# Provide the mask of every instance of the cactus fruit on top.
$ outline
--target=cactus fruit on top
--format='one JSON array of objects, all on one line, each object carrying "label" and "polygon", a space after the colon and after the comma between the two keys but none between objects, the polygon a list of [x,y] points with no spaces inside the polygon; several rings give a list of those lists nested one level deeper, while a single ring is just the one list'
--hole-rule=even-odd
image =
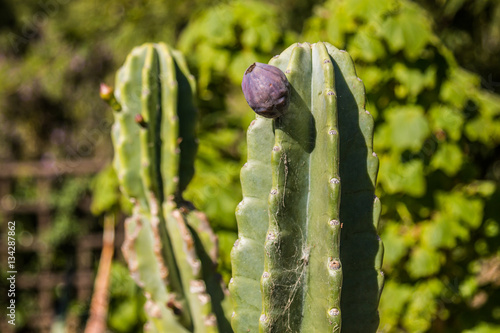
[{"label": "cactus fruit on top", "polygon": [[259,63],[254,63],[245,72],[242,82],[242,87],[249,105],[258,114],[267,118],[275,118],[281,116],[288,106],[289,100],[289,84],[287,79],[283,72],[276,67],[270,65]]},{"label": "cactus fruit on top", "polygon": [[133,50],[117,73],[114,92],[107,86],[101,86],[101,95],[114,109],[115,122],[112,129],[112,136],[115,152],[113,163],[118,176],[121,190],[134,204],[133,213],[125,222],[126,236],[122,249],[133,277],[143,290],[146,297],[145,309],[148,320],[145,328],[149,331],[174,333],[189,332],[232,332],[226,314],[229,310],[227,292],[215,271],[218,252],[217,238],[211,229],[205,216],[182,198],[182,193],[193,176],[196,149],[195,122],[196,111],[193,103],[194,81],[181,54],[162,43],[141,45]]},{"label": "cactus fruit on top", "polygon": [[[383,247],[377,232],[381,202],[374,195],[379,160],[372,149],[373,119],[365,107],[365,92],[363,83],[357,76],[349,54],[326,43],[319,42],[315,44],[294,44],[270,61],[270,66],[252,65],[244,76],[243,90],[249,104],[258,114],[248,129],[248,160],[241,170],[243,198],[236,211],[239,235],[232,251],[233,276],[229,286],[234,303],[232,325],[235,332],[341,332],[375,332],[379,321],[377,309],[383,282],[382,263]],[[268,119],[269,101],[286,94],[275,91],[288,87],[289,104],[272,115],[272,119]],[[287,81],[286,85],[277,71],[283,71]]]}]

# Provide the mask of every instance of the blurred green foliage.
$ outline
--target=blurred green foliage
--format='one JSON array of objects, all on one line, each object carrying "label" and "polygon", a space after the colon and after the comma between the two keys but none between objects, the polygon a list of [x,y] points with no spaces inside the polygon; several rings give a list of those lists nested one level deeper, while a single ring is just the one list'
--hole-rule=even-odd
[{"label": "blurred green foliage", "polygon": [[500,69],[496,63],[500,49],[500,6],[497,0],[449,0],[445,1],[420,0],[418,1],[434,19],[434,30],[446,46],[453,50],[454,55],[463,67],[480,74],[483,87],[488,89],[499,88]]},{"label": "blurred green foliage", "polygon": [[56,247],[69,239],[76,239],[78,235],[88,231],[88,226],[83,223],[75,225],[75,216],[79,212],[75,209],[82,202],[82,198],[87,194],[89,180],[84,177],[82,178],[68,178],[60,182],[58,189],[53,189],[50,198],[50,205],[54,211],[51,228],[46,230],[42,235],[43,241],[47,242],[50,247]]},{"label": "blurred green foliage", "polygon": [[90,208],[93,215],[100,215],[109,212],[121,211],[131,216],[132,209],[132,205],[125,197],[120,194],[118,179],[115,171],[112,165],[110,164],[99,172],[92,180],[90,186],[92,193],[92,201]]},{"label": "blurred green foliage", "polygon": [[[265,62],[293,42],[323,40],[345,49],[352,55],[366,87],[369,110],[376,120],[375,149],[380,158],[378,194],[383,204],[381,236],[386,248],[384,266],[387,278],[380,306],[381,332],[499,332],[500,318],[500,97],[495,92],[500,86],[500,70],[497,63],[500,46],[500,3],[494,0],[392,1],[351,0],[305,1],[165,1],[113,0],[102,3],[80,0],[14,1],[0,1],[0,141],[0,159],[79,158],[108,154],[110,110],[98,98],[99,81],[112,82],[112,76],[132,47],[150,41],[165,41],[183,51],[198,81],[199,135],[200,142],[195,176],[186,197],[208,215],[220,238],[222,267],[225,277],[230,275],[229,251],[236,236],[234,209],[240,200],[239,169],[246,159],[245,130],[254,116],[244,100],[239,87],[243,70],[254,61]],[[94,209],[99,213],[117,202],[116,192],[97,191]],[[132,312],[140,303],[130,291],[121,303],[112,301],[111,314],[123,305]],[[113,176],[108,169],[96,184],[97,188],[113,188]],[[117,331],[123,331],[116,324],[112,315],[109,323]]]},{"label": "blurred green foliage", "polygon": [[127,266],[120,263],[114,262],[111,268],[110,285],[110,301],[108,317],[108,328],[115,332],[140,332],[146,320],[143,307],[145,299],[139,288],[131,277]]}]

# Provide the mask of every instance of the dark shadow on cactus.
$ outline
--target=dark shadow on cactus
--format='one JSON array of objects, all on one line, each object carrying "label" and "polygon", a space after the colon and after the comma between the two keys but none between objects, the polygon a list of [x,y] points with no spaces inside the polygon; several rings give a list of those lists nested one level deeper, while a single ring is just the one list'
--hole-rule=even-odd
[{"label": "dark shadow on cactus", "polygon": [[[316,141],[316,132],[315,121],[310,109],[306,103],[300,96],[293,86],[290,86],[290,95],[291,100],[290,104],[295,104],[294,109],[301,111],[292,114],[286,113],[282,116],[276,119],[276,122],[282,122],[287,124],[280,127],[298,143],[299,143],[305,152],[310,153],[314,150]],[[310,125],[304,128],[303,124],[307,123]],[[280,126],[277,124],[273,124],[273,126]]]},{"label": "dark shadow on cactus", "polygon": [[377,273],[375,266],[376,259],[379,248],[379,239],[373,223],[374,186],[369,173],[367,160],[369,151],[359,122],[360,112],[359,107],[336,61],[332,58],[335,69],[335,81],[337,98],[340,139],[340,167],[341,189],[340,220],[343,225],[341,233],[341,245],[340,252],[343,271],[343,281],[341,297],[342,332],[352,333],[359,332],[360,326],[365,329],[363,333],[376,332],[379,322],[378,308],[379,296]]},{"label": "dark shadow on cactus", "polygon": [[[156,125],[154,129],[154,141],[156,144],[154,148],[154,154],[156,161],[153,167],[155,172],[156,178],[155,186],[157,190],[158,202],[163,202],[164,200],[163,182],[161,166],[162,143],[161,132],[161,127],[163,114],[162,109],[161,103],[157,103],[156,107],[155,122]],[[162,93],[160,88],[162,84],[160,76],[156,76],[158,88],[157,95],[158,101],[162,101]],[[160,73],[161,71],[159,62],[156,62],[157,69],[158,70],[152,73]],[[136,97],[140,98],[139,96]]]},{"label": "dark shadow on cactus", "polygon": [[186,223],[193,236],[196,252],[202,264],[202,271],[203,279],[206,284],[207,293],[209,294],[211,299],[212,311],[216,316],[219,332],[233,332],[230,324],[224,313],[222,306],[222,302],[226,296],[224,294],[221,275],[216,272],[216,267],[217,263],[214,263],[204,247],[200,238],[196,230],[195,231],[191,225],[190,226],[186,218]]},{"label": "dark shadow on cactus", "polygon": [[196,120],[197,115],[196,110],[193,104],[193,92],[188,80],[182,72],[176,61],[175,64],[176,76],[178,87],[178,110],[177,114],[179,118],[179,141],[180,154],[179,177],[179,187],[178,200],[182,202],[182,193],[190,182],[194,175],[194,163],[196,155],[197,147],[195,134]]}]

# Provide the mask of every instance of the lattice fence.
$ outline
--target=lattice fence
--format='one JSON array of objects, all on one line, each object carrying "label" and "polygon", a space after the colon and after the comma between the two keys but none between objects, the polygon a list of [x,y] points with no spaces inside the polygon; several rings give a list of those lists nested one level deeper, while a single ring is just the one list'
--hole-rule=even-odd
[{"label": "lattice fence", "polygon": [[[89,197],[82,198],[78,205],[78,213],[74,217],[74,223],[87,223],[88,232],[66,240],[54,247],[50,246],[43,238],[53,227],[53,208],[49,200],[52,190],[66,177],[80,177],[95,174],[109,161],[91,159],[51,163],[5,163],[0,166],[0,257],[3,275],[7,270],[7,221],[16,221],[16,308],[17,316],[25,316],[17,319],[27,324],[21,331],[17,325],[16,332],[50,332],[51,327],[57,317],[68,312],[67,306],[73,303],[88,305],[91,297],[96,266],[102,244],[102,228],[97,217],[92,216],[89,210]],[[23,179],[31,179],[37,200],[25,202],[14,195],[16,185]],[[82,326],[82,318],[75,316],[66,316],[64,320],[67,332],[76,331]],[[8,324],[5,315],[0,322],[0,332],[14,332],[13,326]],[[119,247],[123,240],[123,225],[119,224],[116,231],[115,247]],[[0,296],[0,304],[5,310],[7,291]],[[63,258],[62,263],[51,262],[54,254],[56,258]],[[4,277],[0,285],[7,286],[7,281]]]}]

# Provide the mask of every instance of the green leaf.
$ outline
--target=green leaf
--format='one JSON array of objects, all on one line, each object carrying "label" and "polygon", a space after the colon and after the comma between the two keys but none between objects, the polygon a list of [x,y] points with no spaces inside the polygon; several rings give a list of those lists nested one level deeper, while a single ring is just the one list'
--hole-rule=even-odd
[{"label": "green leaf", "polygon": [[411,68],[407,67],[403,64],[398,62],[394,66],[394,76],[401,85],[397,91],[396,89],[396,93],[399,98],[412,97],[416,97],[423,89],[427,88],[431,89],[434,87],[436,76],[436,66],[430,66],[424,71],[417,68]]},{"label": "green leaf", "polygon": [[368,22],[376,20],[382,15],[391,9],[395,5],[388,1],[357,0],[350,0],[344,2],[348,10],[352,16],[356,16],[363,19]]},{"label": "green leaf", "polygon": [[441,262],[441,257],[440,253],[426,247],[416,247],[410,255],[410,259],[406,266],[408,272],[411,277],[416,279],[429,276],[434,274],[438,272],[440,268]]},{"label": "green leaf", "polygon": [[496,142],[500,139],[500,122],[495,122],[493,119],[485,117],[478,117],[473,119],[466,123],[465,128],[465,133],[467,137],[472,141],[478,141],[488,146],[494,146]]},{"label": "green leaf", "polygon": [[382,26],[382,33],[392,52],[395,53],[402,50],[410,59],[416,59],[421,53],[426,44],[430,42],[432,36],[430,23],[418,5],[408,2],[400,2],[401,6],[400,11],[396,12],[385,21]]},{"label": "green leaf", "polygon": [[482,200],[466,196],[463,193],[455,192],[450,194],[444,193],[438,193],[436,197],[440,209],[448,218],[458,220],[466,223],[466,226],[474,229],[479,227],[482,221],[484,204]]},{"label": "green leaf", "polygon": [[448,143],[440,143],[438,147],[437,151],[432,158],[431,163],[431,167],[434,169],[440,169],[444,171],[448,176],[454,176],[460,169],[462,165],[463,161],[463,154],[460,148],[456,144]]},{"label": "green leaf", "polygon": [[382,233],[381,237],[384,243],[384,266],[388,266],[390,267],[397,263],[402,257],[406,254],[410,244],[409,243],[402,233],[400,226],[393,222],[385,226],[383,234]]},{"label": "green leaf", "polygon": [[471,329],[463,331],[463,333],[496,333],[500,332],[500,325],[497,325],[483,322]]},{"label": "green leaf", "polygon": [[431,325],[433,317],[435,319],[438,306],[435,297],[438,296],[443,289],[443,284],[437,279],[432,279],[418,284],[417,286],[413,288],[414,291],[410,299],[410,302],[407,310],[403,318],[403,327],[409,332],[416,333],[427,332]]},{"label": "green leaf", "polygon": [[93,194],[91,206],[90,208],[93,215],[98,215],[111,210],[113,206],[119,203],[120,196],[119,189],[118,179],[112,165],[109,165],[98,173],[93,180],[91,184],[91,189]]},{"label": "green leaf", "polygon": [[125,301],[121,302],[116,305],[111,309],[108,320],[108,325],[116,332],[130,332],[130,328],[137,326],[140,321],[139,314],[141,310],[141,307],[137,298],[129,298]]},{"label": "green leaf", "polygon": [[381,296],[380,305],[379,310],[380,308],[381,319],[380,328],[384,330],[390,327],[397,327],[398,324],[402,315],[405,311],[406,307],[405,306],[408,302],[413,294],[414,286],[403,284],[389,279],[384,286],[384,290]]},{"label": "green leaf", "polygon": [[390,156],[384,155],[381,157],[380,168],[380,182],[384,188],[385,191],[389,193],[404,193],[415,197],[419,197],[425,194],[426,188],[426,181],[423,170],[423,162],[420,160],[412,160],[403,164],[399,159],[399,156]]},{"label": "green leaf", "polygon": [[476,292],[478,288],[478,282],[476,277],[474,276],[470,276],[460,284],[459,289],[461,296],[467,299],[471,299],[474,295]]},{"label": "green leaf", "polygon": [[350,45],[349,50],[350,53],[354,59],[359,59],[364,60],[368,62],[373,62],[380,58],[383,58],[385,55],[385,49],[380,39],[375,36],[372,32],[367,31],[367,29],[364,29],[355,35]]},{"label": "green leaf", "polygon": [[448,79],[442,84],[440,94],[440,98],[456,108],[461,109],[473,93],[477,91],[477,87],[479,86],[480,82],[479,77],[472,74],[463,69],[454,67],[450,72]]},{"label": "green leaf", "polygon": [[495,192],[497,188],[497,185],[495,181],[489,180],[477,180],[471,183],[464,189],[467,194],[472,196],[473,195],[478,194],[483,197],[488,197],[492,196]]},{"label": "green leaf", "polygon": [[385,111],[388,123],[390,140],[393,148],[402,151],[408,149],[415,152],[420,150],[425,140],[430,134],[430,129],[422,108],[418,106],[411,106],[407,105]]},{"label": "green leaf", "polygon": [[421,223],[422,229],[421,239],[423,244],[433,249],[442,248],[453,248],[456,244],[456,238],[457,234],[460,235],[460,231],[467,232],[467,230],[460,226],[456,221],[452,221],[444,218],[439,215],[435,219]]},{"label": "green leaf", "polygon": [[[364,67],[360,65],[356,67],[359,71],[359,75],[363,78],[363,81],[366,87],[367,91],[374,90],[378,90],[380,87],[382,85],[389,80],[389,71],[386,70],[378,66],[366,66]],[[373,115],[372,109],[369,109]]]},{"label": "green leaf", "polygon": [[460,139],[462,135],[462,130],[464,122],[464,118],[463,114],[456,109],[449,107],[445,105],[434,105],[429,112],[430,117],[430,121],[433,131],[437,131],[444,130],[448,136],[451,140],[456,141]]}]

